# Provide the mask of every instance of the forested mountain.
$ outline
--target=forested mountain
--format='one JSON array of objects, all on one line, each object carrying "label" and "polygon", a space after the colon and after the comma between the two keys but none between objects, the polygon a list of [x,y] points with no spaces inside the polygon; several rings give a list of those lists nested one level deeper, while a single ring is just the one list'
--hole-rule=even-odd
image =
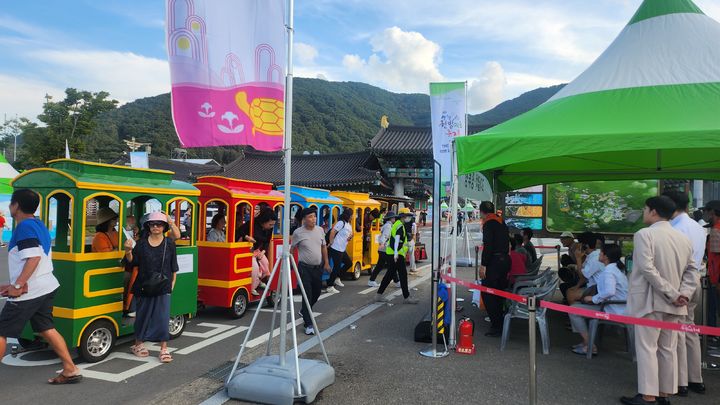
[{"label": "forested mountain", "polygon": [[[293,149],[297,151],[344,152],[361,150],[367,147],[368,141],[378,132],[381,115],[387,115],[390,123],[396,125],[430,126],[429,97],[423,94],[403,94],[393,93],[367,84],[354,82],[333,82],[317,79],[298,78],[294,80]],[[180,146],[172,123],[169,93],[141,99],[103,113],[95,118],[96,124],[85,142],[81,157],[90,160],[110,161],[116,159],[126,147],[121,140],[134,138],[138,141],[152,143],[152,155],[169,157],[173,149]],[[507,101],[482,114],[470,116],[470,124],[495,124],[516,116],[542,103],[558,91],[561,85],[530,91],[512,100]],[[227,163],[236,158],[240,151],[239,147],[194,148],[188,151],[188,157],[215,158],[218,162]]]}]

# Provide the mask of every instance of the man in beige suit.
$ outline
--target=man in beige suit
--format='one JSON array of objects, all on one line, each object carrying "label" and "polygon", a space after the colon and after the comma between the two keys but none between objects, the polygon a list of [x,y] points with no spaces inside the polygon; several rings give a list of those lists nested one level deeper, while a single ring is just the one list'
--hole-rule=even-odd
[{"label": "man in beige suit", "polygon": [[[643,211],[643,221],[649,227],[639,230],[634,236],[633,268],[629,278],[629,290],[627,306],[627,315],[635,317],[670,322],[678,322],[682,316],[687,315],[687,304],[699,283],[697,267],[693,259],[693,250],[690,240],[684,235],[672,227],[668,221],[675,211],[675,203],[665,195],[647,199]],[[673,331],[648,327],[635,327],[635,334],[639,394],[633,397],[621,397],[621,403],[628,405],[655,404],[670,404],[668,397],[677,391],[678,383],[677,358],[676,354],[677,334]]]}]

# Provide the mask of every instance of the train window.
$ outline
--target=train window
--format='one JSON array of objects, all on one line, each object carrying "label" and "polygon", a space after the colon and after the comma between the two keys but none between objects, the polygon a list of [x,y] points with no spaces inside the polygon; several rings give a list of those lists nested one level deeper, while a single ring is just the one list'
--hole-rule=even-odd
[{"label": "train window", "polygon": [[329,225],[328,224],[328,228],[334,225],[337,221],[339,217],[340,210],[340,206],[334,206],[332,209],[332,219]]},{"label": "train window", "polygon": [[176,240],[176,245],[183,245],[187,246],[192,244],[193,234],[193,226],[194,222],[193,217],[193,204],[191,201],[183,199],[177,199],[170,202],[168,206],[168,211],[171,221],[173,221],[180,231],[180,239]]},{"label": "train window", "polygon": [[85,208],[84,250],[85,253],[98,253],[119,251],[121,249],[120,242],[120,236],[118,232],[118,218],[120,211],[120,200],[109,195],[98,195],[87,201]]},{"label": "train window", "polygon": [[[239,241],[239,228],[245,224],[250,223],[252,216],[252,209],[250,204],[246,202],[242,202],[237,204],[235,210],[235,229],[234,239],[236,242]],[[248,234],[250,233],[249,227],[245,232]]]},{"label": "train window", "polygon": [[[274,211],[277,218],[278,219],[274,227],[273,233],[276,235],[281,235],[283,230],[282,226],[284,219],[283,208],[283,204],[279,204],[275,206]],[[293,219],[291,217],[291,224]]]},{"label": "train window", "polygon": [[361,208],[357,208],[355,214],[356,218],[355,219],[355,232],[361,232],[362,230],[362,223],[363,217],[362,210]]},{"label": "train window", "polygon": [[71,252],[72,248],[72,199],[69,195],[62,193],[55,193],[48,200],[47,208],[48,212],[46,216],[48,229],[49,229],[52,241],[51,245],[54,252]]},{"label": "train window", "polygon": [[323,205],[320,209],[319,214],[318,212],[317,224],[322,227],[324,231],[327,231],[328,227],[328,223],[330,220],[329,215],[330,217],[330,210],[329,206],[325,205]]},{"label": "train window", "polygon": [[[226,215],[227,211],[227,204],[219,200],[214,200],[209,202],[205,206],[205,219],[204,228],[205,240],[211,242],[223,242],[227,241],[226,228],[226,223],[227,219]],[[216,226],[213,228],[213,223]]]},{"label": "train window", "polygon": [[269,204],[268,204],[264,202],[261,202],[255,206],[254,216],[256,217],[259,215],[260,211],[265,209],[270,208]]},{"label": "train window", "polygon": [[300,204],[293,203],[292,205],[291,203],[290,214],[291,232],[298,227],[302,225],[297,219],[298,214],[302,209],[303,208]]}]

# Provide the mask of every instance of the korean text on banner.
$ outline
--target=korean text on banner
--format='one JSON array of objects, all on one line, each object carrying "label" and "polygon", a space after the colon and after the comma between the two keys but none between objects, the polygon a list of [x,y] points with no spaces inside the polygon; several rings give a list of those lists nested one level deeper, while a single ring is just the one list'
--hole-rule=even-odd
[{"label": "korean text on banner", "polygon": [[466,82],[448,82],[446,83],[430,83],[431,116],[432,130],[433,152],[434,159],[438,161],[442,167],[441,182],[446,183],[451,180],[451,140],[458,136],[463,136],[467,134],[466,121]]},{"label": "korean text on banner", "polygon": [[167,0],[167,40],[172,86],[172,107],[174,124],[182,146],[189,147],[232,145],[250,145],[259,150],[274,151],[282,149],[284,129],[284,86],[286,59],[285,0]]}]

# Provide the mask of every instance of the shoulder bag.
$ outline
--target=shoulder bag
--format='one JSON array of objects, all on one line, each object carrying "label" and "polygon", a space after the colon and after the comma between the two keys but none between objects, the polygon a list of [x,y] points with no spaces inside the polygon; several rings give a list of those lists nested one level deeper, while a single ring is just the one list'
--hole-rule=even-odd
[{"label": "shoulder bag", "polygon": [[163,250],[162,263],[160,269],[151,273],[150,277],[145,280],[141,286],[141,296],[148,297],[153,297],[162,295],[170,280],[164,275],[163,270],[167,245],[167,240],[165,237]]}]

